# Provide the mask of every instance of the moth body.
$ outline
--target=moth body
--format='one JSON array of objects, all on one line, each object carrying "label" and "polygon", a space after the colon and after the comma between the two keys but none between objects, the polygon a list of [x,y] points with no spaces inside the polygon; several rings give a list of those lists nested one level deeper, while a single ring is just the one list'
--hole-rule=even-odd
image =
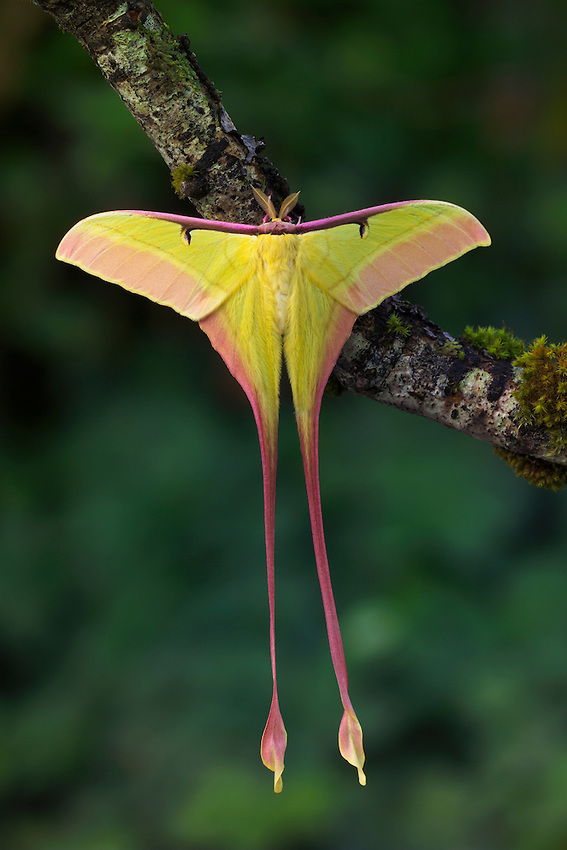
[{"label": "moth body", "polygon": [[285,332],[287,324],[289,308],[289,302],[293,284],[297,278],[296,269],[298,250],[301,237],[297,235],[286,233],[279,234],[261,234],[257,236],[257,249],[261,279],[263,283],[271,292],[275,300],[275,308],[277,327],[280,334]]}]

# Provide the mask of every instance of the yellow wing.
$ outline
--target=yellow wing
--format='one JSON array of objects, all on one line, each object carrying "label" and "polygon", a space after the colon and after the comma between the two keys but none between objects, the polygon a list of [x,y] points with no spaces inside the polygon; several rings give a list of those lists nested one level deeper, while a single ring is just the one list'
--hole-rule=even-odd
[{"label": "yellow wing", "polygon": [[[263,275],[258,259],[258,236],[201,229],[202,221],[181,217],[177,221],[135,211],[118,211],[94,215],[78,223],[65,235],[57,250],[57,258],[76,265],[82,269],[173,309],[185,316],[198,321],[246,392],[266,431],[265,438],[270,443],[275,437],[275,422],[277,418],[281,364],[281,338],[276,327],[274,296]],[[233,227],[221,222],[218,227]]]},{"label": "yellow wing", "polygon": [[478,245],[489,243],[488,234],[476,219],[464,210],[441,202],[413,202],[379,210],[347,214],[348,224],[341,219],[306,224],[306,231],[298,233],[299,243],[284,339],[284,352],[294,400],[303,457],[315,552],[332,658],[344,711],[339,730],[339,749],[344,758],[357,769],[360,783],[365,784],[362,731],[349,696],[347,670],[332,589],[323,531],[318,470],[318,421],[322,393],[331,370],[356,318],[405,286]]},{"label": "yellow wing", "polygon": [[188,230],[182,224],[139,213],[111,212],[94,215],[79,222],[63,237],[56,254],[57,258],[76,265],[84,270],[173,309],[194,320],[199,320],[218,308],[230,294],[243,285],[247,277],[257,238],[252,236],[199,229]]},{"label": "yellow wing", "polygon": [[275,447],[278,410],[282,352],[282,340],[277,328],[274,294],[259,273],[255,255],[248,267],[247,277],[243,285],[239,286],[226,298],[221,307],[201,320],[199,324],[209,337],[213,346],[221,355],[230,370],[245,390],[250,400],[257,418],[260,417],[264,430],[264,438]]},{"label": "yellow wing", "polygon": [[72,263],[93,274],[174,309],[183,315],[198,321],[248,396],[255,414],[261,447],[264,489],[266,549],[270,616],[270,647],[273,683],[272,703],[261,746],[262,760],[274,773],[274,788],[281,791],[286,735],[278,704],[275,661],[274,588],[274,532],[277,423],[282,353],[282,340],[278,325],[275,294],[258,253],[259,237],[249,234],[254,228],[222,222],[218,223],[134,212],[115,212],[97,215],[80,222],[64,237],[57,251],[57,258]]},{"label": "yellow wing", "polygon": [[376,306],[385,298],[399,291],[408,284],[480,245],[490,245],[488,233],[476,218],[462,208],[448,203],[435,201],[402,202],[401,204],[373,215],[371,210],[365,210],[364,224],[355,222],[301,234],[301,243],[299,261],[301,272],[314,285],[331,295],[347,308],[358,314],[364,313]]}]

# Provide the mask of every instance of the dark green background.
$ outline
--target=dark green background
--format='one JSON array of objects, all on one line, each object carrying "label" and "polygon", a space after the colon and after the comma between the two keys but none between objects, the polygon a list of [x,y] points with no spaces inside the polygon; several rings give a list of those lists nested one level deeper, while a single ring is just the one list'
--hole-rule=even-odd
[{"label": "dark green background", "polygon": [[[351,693],[365,732],[369,784],[363,790],[335,747],[341,711],[330,664],[313,558],[293,413],[287,395],[282,410],[277,536],[279,672],[282,708],[289,736],[283,794],[276,797],[257,753],[270,695],[259,451],[249,405],[196,325],[53,260],[57,241],[76,220],[96,211],[128,207],[190,211],[172,196],[166,167],[79,45],[26,0],[6,0],[0,29],[2,354],[0,570],[0,845],[8,850],[564,850],[567,845],[567,497],[531,489],[494,456],[489,447],[420,419],[348,395],[324,400],[321,434],[322,491],[331,563],[351,678]],[[526,3],[500,0],[360,0],[353,2],[162,0],[160,7],[173,30],[186,33],[240,131],[266,137],[267,153],[301,195],[311,218],[404,198],[433,197],[465,205],[485,223],[495,243],[418,282],[407,293],[449,332],[458,335],[466,324],[505,325],[524,338],[564,339],[567,319],[567,112],[566,7],[562,0]]]}]

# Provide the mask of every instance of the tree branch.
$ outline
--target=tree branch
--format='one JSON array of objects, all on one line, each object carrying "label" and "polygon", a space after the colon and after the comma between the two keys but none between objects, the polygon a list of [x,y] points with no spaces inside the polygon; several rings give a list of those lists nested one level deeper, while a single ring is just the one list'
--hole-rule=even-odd
[{"label": "tree branch", "polygon": [[[173,176],[178,193],[191,200],[203,217],[256,223],[262,217],[249,189],[251,184],[267,190],[277,201],[290,193],[288,185],[268,159],[260,155],[264,144],[238,131],[222,105],[219,93],[201,68],[186,35],[174,36],[150,0],[33,0],[52,15],[61,28],[77,37],[158,150]],[[515,395],[522,372],[509,361],[498,360],[466,343],[456,341],[431,322],[422,309],[394,297],[358,320],[333,373],[340,384],[350,391],[433,420],[504,449],[549,462],[546,466],[567,465],[567,450],[552,443],[549,430],[535,424],[521,425]],[[394,333],[388,321],[394,311],[405,332]]]},{"label": "tree branch", "polygon": [[150,0],[32,0],[53,17],[59,26],[73,35],[88,52],[105,78],[116,91],[156,148],[172,174],[178,194],[189,199],[204,217],[258,223],[262,215],[250,192],[250,183],[268,192],[277,200],[289,195],[289,187],[268,159],[259,155],[265,145],[250,135],[240,134],[221,103],[221,96],[201,68],[186,35],[174,36]]},{"label": "tree branch", "polygon": [[[421,307],[413,305],[394,295],[382,303],[379,307],[359,318],[333,372],[341,386],[353,392],[405,411],[418,414],[503,449],[561,465],[567,465],[567,446],[558,451],[551,440],[549,430],[534,423],[523,425],[518,402],[514,396],[520,385],[522,369],[512,366],[512,359],[497,359],[463,340],[456,340],[432,322]],[[404,334],[388,331],[392,314],[396,317],[395,326],[404,327]]]}]

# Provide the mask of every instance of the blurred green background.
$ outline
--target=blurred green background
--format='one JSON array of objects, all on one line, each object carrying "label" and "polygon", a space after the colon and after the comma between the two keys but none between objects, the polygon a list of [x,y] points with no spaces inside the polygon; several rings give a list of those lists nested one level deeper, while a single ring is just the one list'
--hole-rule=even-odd
[{"label": "blurred green background", "polygon": [[[565,850],[567,843],[567,497],[529,488],[492,454],[490,447],[427,422],[348,395],[324,400],[321,432],[322,491],[330,557],[350,672],[351,693],[365,732],[369,784],[362,790],[335,747],[341,711],[327,648],[292,409],[287,395],[282,410],[277,530],[279,681],[289,739],[283,794],[277,797],[257,752],[270,698],[259,451],[249,403],[197,327],[174,314],[54,261],[57,241],[76,220],[96,211],[128,207],[190,211],[173,197],[165,165],[80,46],[27,0],[5,0],[0,13],[2,357],[0,567],[0,847],[15,850]],[[566,5],[558,0],[410,0],[308,1],[161,0],[159,6],[174,32],[185,32],[240,131],[266,137],[267,153],[301,195],[310,219],[397,199],[429,196],[462,204],[478,215],[493,236],[493,248],[475,252],[413,286],[407,294],[453,335],[467,324],[504,324],[520,336],[564,340],[567,317],[567,114]]]}]

